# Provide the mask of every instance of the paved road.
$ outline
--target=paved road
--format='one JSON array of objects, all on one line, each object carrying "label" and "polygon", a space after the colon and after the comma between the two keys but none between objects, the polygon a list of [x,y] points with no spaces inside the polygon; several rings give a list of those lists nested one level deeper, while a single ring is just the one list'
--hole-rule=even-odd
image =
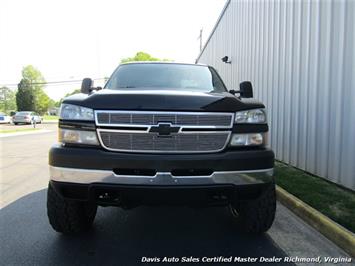
[{"label": "paved road", "polygon": [[217,208],[195,209],[179,207],[170,208],[164,207],[152,208],[142,207],[127,211],[116,208],[99,208],[93,230],[86,234],[68,237],[56,233],[49,226],[46,215],[46,188],[48,180],[47,155],[50,145],[56,141],[55,125],[49,125],[45,128],[54,131],[47,133],[1,138],[1,178],[0,243],[1,265],[138,265],[143,257],[185,256],[204,257],[222,256],[245,257],[281,257],[290,256],[309,257],[326,256],[337,257],[346,255],[333,244],[307,225],[283,206],[279,204],[275,223],[269,232],[262,236],[251,236],[242,232],[226,208]]},{"label": "paved road", "polygon": [[[50,146],[56,141],[57,131],[57,124],[43,124],[39,126],[44,129],[51,130],[51,132],[25,135],[10,137],[0,138],[0,166],[1,170],[0,175],[0,207],[5,206],[11,202],[21,197],[37,190],[45,188],[48,183],[48,151]],[[16,126],[10,125],[9,128],[17,128],[22,126]]]}]

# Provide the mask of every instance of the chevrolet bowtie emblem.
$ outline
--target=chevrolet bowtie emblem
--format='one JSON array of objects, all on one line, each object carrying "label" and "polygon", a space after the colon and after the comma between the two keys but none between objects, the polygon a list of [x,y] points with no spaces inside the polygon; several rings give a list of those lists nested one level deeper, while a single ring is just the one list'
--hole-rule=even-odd
[{"label": "chevrolet bowtie emblem", "polygon": [[158,133],[158,136],[169,136],[172,134],[170,133],[175,133],[179,132],[180,128],[181,127],[175,126],[174,126],[170,123],[157,123],[159,124],[155,126],[151,126],[150,130],[148,131],[154,133]]}]

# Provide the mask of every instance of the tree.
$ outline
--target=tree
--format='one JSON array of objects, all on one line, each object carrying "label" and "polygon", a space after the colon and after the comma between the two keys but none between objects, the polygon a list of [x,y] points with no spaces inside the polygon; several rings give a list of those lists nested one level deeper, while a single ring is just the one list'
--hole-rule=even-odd
[{"label": "tree", "polygon": [[48,109],[54,106],[55,102],[50,98],[48,96],[43,90],[44,89],[37,89],[36,92],[36,105],[34,110],[39,113],[42,114],[43,114],[48,111]]},{"label": "tree", "polygon": [[54,106],[55,107],[59,108],[62,102],[63,98],[62,97],[59,101],[55,101]]},{"label": "tree", "polygon": [[18,89],[16,95],[16,100],[18,111],[30,111],[35,110],[35,93],[33,89],[32,89],[29,81],[25,79],[22,79],[18,85]]},{"label": "tree", "polygon": [[45,113],[49,107],[53,107],[56,103],[51,99],[50,99],[43,89],[45,82],[44,78],[40,71],[31,65],[25,66],[22,71],[22,78],[18,87],[18,91],[16,95],[16,100],[19,111],[25,110],[30,111],[35,111],[41,114]]},{"label": "tree", "polygon": [[72,95],[77,94],[81,92],[81,89],[76,89],[70,93],[68,93],[63,97],[65,98]]},{"label": "tree", "polygon": [[0,111],[6,113],[9,111],[13,111],[17,109],[16,103],[16,99],[15,92],[12,90],[6,87],[2,87],[1,89],[0,87]]},{"label": "tree", "polygon": [[81,92],[81,89],[76,89],[70,93],[65,94],[65,96],[59,100],[60,101],[55,102],[55,107],[60,107],[61,104],[64,99],[65,98],[67,97]]},{"label": "tree", "polygon": [[40,71],[31,65],[27,65],[29,66],[24,67],[22,71],[22,75],[23,79],[27,80],[32,84],[33,88],[37,89],[39,88],[43,88],[43,84],[39,84],[41,83],[45,83],[45,80]]},{"label": "tree", "polygon": [[173,60],[165,59],[161,59],[153,57],[149,54],[144,52],[137,52],[135,56],[133,57],[122,58],[121,63],[124,63],[136,61],[171,61]]}]

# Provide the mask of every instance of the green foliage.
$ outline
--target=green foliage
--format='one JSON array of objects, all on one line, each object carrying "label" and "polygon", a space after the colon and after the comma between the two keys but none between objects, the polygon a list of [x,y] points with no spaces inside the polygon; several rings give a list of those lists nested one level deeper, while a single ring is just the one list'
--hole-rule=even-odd
[{"label": "green foliage", "polygon": [[50,107],[55,107],[55,102],[47,96],[43,89],[45,80],[40,71],[31,65],[25,66],[22,71],[22,78],[20,82],[16,96],[17,107],[19,111],[35,111],[43,115]]},{"label": "green foliage", "polygon": [[60,106],[64,99],[65,98],[67,97],[81,92],[81,91],[80,89],[76,89],[70,93],[64,94],[66,95],[57,102],[56,101],[54,106],[56,107],[60,107]]},{"label": "green foliage", "polygon": [[133,57],[122,58],[121,63],[124,63],[138,61],[171,61],[173,60],[165,59],[161,59],[153,57],[149,54],[144,52],[137,52],[135,56]]},{"label": "green foliage", "polygon": [[56,121],[60,118],[56,115],[44,115],[43,118],[43,120],[47,120]]},{"label": "green foliage", "polygon": [[55,103],[52,99],[49,98],[47,94],[42,90],[44,89],[36,89],[36,105],[34,110],[39,113],[42,114],[44,114],[49,108],[54,107]]},{"label": "green foliage", "polygon": [[[45,83],[45,80],[40,71],[31,65],[27,65],[29,66],[24,67],[22,71],[22,75],[23,79],[27,80],[31,83]],[[33,84],[32,86],[35,88],[42,88],[43,86],[43,84]]]},{"label": "green foliage", "polygon": [[8,111],[13,111],[17,109],[15,92],[12,90],[6,87],[2,87],[1,89],[0,87],[0,111],[8,114],[10,112]]},{"label": "green foliage", "polygon": [[332,183],[322,178],[311,175],[303,171],[280,162],[276,162],[275,169],[275,178],[277,185],[278,185],[330,218],[355,233],[355,193],[352,191]]},{"label": "green foliage", "polygon": [[54,107],[58,107],[59,108],[61,104],[63,99],[61,98],[60,100],[55,102],[54,105]]},{"label": "green foliage", "polygon": [[29,81],[25,79],[22,79],[18,85],[18,89],[16,95],[16,100],[18,111],[31,111],[35,110],[35,92],[32,88]]},{"label": "green foliage", "polygon": [[76,89],[70,93],[68,93],[63,97],[65,98],[72,95],[80,93],[82,91],[80,89]]}]

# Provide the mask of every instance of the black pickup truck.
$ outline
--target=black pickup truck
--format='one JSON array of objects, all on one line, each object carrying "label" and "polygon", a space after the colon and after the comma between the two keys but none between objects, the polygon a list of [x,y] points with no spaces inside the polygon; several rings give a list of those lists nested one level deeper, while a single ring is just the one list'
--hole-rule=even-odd
[{"label": "black pickup truck", "polygon": [[205,65],[158,62],[124,63],[115,70],[103,89],[93,87],[92,79],[83,79],[81,93],[65,98],[61,106],[59,124],[59,142],[52,147],[49,153],[50,179],[48,190],[47,207],[49,222],[56,231],[63,233],[75,233],[89,229],[93,223],[98,206],[118,206],[127,209],[142,205],[228,206],[245,231],[260,233],[267,231],[273,223],[276,208],[275,187],[273,175],[274,153],[267,147],[268,127],[264,105],[252,99],[253,95],[251,82],[241,82],[239,91],[232,90],[228,91],[222,80],[214,68]]}]

